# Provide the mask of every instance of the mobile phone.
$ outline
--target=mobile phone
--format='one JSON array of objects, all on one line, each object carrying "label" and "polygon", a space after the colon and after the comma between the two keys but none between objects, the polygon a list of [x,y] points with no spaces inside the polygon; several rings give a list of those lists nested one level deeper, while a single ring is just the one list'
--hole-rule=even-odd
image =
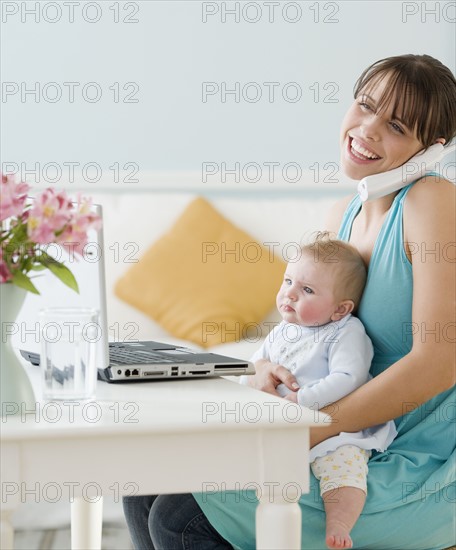
[{"label": "mobile phone", "polygon": [[456,150],[456,144],[445,147],[441,143],[436,143],[427,149],[421,151],[400,167],[394,169],[386,172],[368,176],[359,181],[357,189],[362,202],[375,199],[386,195],[396,191],[404,187],[410,183],[422,177],[428,172],[432,170],[440,159],[451,151]]}]

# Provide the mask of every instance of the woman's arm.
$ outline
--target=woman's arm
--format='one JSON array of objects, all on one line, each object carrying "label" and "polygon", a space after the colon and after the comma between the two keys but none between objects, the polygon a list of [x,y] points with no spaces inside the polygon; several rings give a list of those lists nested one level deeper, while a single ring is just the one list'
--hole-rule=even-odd
[{"label": "woman's arm", "polygon": [[408,193],[404,211],[404,239],[411,253],[413,276],[413,296],[412,319],[406,328],[414,333],[412,351],[372,380],[348,396],[322,410],[332,416],[333,421],[328,429],[312,428],[311,441],[312,446],[342,431],[353,432],[396,418],[414,409],[438,394],[452,387],[456,379],[455,356],[455,325],[454,312],[456,279],[454,234],[456,225],[455,212],[456,189],[451,183],[434,177],[421,180]]}]

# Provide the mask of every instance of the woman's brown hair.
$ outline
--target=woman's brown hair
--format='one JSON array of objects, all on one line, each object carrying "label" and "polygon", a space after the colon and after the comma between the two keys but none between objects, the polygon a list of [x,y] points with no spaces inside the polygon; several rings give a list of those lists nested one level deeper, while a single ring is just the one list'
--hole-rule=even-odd
[{"label": "woman's brown hair", "polygon": [[393,118],[400,118],[417,137],[426,149],[442,136],[448,144],[456,134],[456,79],[448,68],[436,59],[428,55],[417,55],[409,54],[382,59],[374,63],[363,72],[355,84],[354,93],[355,99],[360,95],[365,94],[388,75],[389,79],[376,108],[380,111],[392,102],[392,108]]}]

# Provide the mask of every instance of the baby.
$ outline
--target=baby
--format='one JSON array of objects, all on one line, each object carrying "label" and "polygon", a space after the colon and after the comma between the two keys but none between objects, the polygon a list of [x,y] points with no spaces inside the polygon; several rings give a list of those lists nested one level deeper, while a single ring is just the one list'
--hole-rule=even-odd
[{"label": "baby", "polygon": [[[351,314],[359,304],[367,277],[365,264],[356,249],[346,242],[330,239],[328,233],[319,233],[313,242],[302,247],[300,258],[288,264],[276,302],[283,321],[271,331],[261,348],[251,358],[252,363],[262,359],[285,367],[293,373],[300,388],[295,393],[282,384],[277,387],[278,394],[309,409],[317,410],[337,401],[363,384],[370,378],[369,370],[373,354],[372,344],[361,322]],[[396,434],[394,422],[389,423],[358,433],[344,433],[326,440],[312,449],[310,455],[312,471],[319,481],[326,514],[326,543],[329,548],[352,548],[350,532],[362,512],[367,492],[367,465],[372,449],[383,450],[391,443]],[[241,383],[247,382],[248,377],[242,377]]]}]

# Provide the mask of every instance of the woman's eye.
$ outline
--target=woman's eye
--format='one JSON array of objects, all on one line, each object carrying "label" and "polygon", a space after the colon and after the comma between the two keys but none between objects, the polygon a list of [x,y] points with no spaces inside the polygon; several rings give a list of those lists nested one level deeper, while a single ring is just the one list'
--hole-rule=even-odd
[{"label": "woman's eye", "polygon": [[313,292],[314,291],[310,288],[306,286],[304,287],[303,288],[304,292],[309,293],[307,294],[312,294]]},{"label": "woman's eye", "polygon": [[370,105],[362,101],[358,103],[363,110],[368,110],[368,111],[372,110],[370,106],[368,106]]},{"label": "woman's eye", "polygon": [[404,132],[402,128],[397,124],[393,122],[392,121],[391,126],[395,132],[397,132],[401,134],[404,134]]}]

